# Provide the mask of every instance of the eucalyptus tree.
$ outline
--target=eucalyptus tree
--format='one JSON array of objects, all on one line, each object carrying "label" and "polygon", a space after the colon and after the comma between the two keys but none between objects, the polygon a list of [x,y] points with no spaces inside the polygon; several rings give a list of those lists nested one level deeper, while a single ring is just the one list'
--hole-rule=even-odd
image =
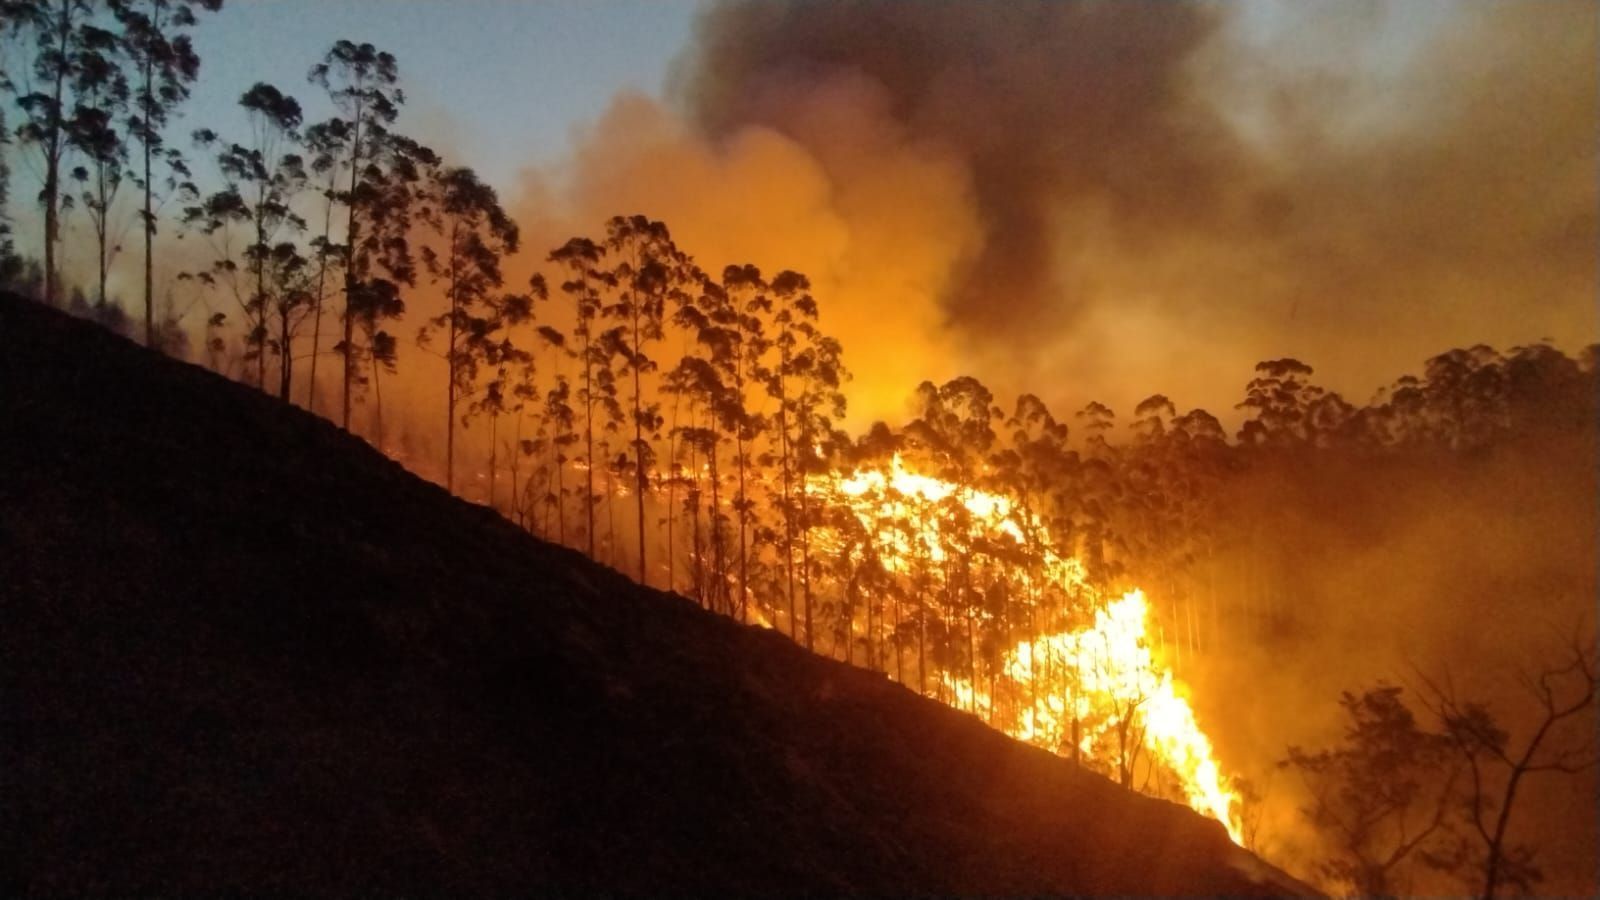
[{"label": "eucalyptus tree", "polygon": [[[577,442],[576,415],[572,405],[571,385],[567,375],[561,371],[561,360],[568,355],[566,335],[555,327],[544,323],[536,328],[541,342],[551,349],[553,376],[551,387],[541,395],[536,394],[527,401],[530,405],[537,399],[542,429],[547,432],[549,450],[551,455],[552,481],[548,501],[554,507],[557,521],[556,534],[558,543],[566,546],[566,490],[564,474],[571,447]],[[528,454],[529,450],[524,443],[523,452]]]},{"label": "eucalyptus tree", "polygon": [[326,299],[329,267],[341,263],[343,246],[334,244],[332,235],[333,213],[339,196],[338,189],[342,156],[349,142],[348,125],[343,119],[334,118],[308,126],[301,135],[310,174],[318,180],[317,188],[323,199],[321,233],[313,239],[312,246],[316,256],[317,268],[311,315],[312,326],[307,385],[307,409],[315,413],[317,388],[317,371],[321,353],[321,335],[324,303]]},{"label": "eucalyptus tree", "polygon": [[[581,371],[577,398],[582,407],[585,481],[585,520],[587,551],[590,558],[596,558],[595,530],[595,406],[614,399],[614,385],[610,381],[609,361],[597,333],[602,307],[601,289],[604,279],[599,269],[605,254],[604,247],[587,238],[573,237],[547,257],[565,271],[559,289],[572,301],[574,314],[573,341],[567,344],[567,352],[577,358]],[[602,391],[602,384],[610,385],[610,391]]]},{"label": "eucalyptus tree", "polygon": [[[947,579],[946,586],[951,613],[962,618],[970,678],[977,683],[976,629],[982,595],[974,580],[974,562],[980,549],[989,543],[984,523],[977,521],[966,503],[979,480],[981,470],[997,437],[992,424],[999,416],[990,391],[976,379],[964,375],[937,387],[928,381],[917,387],[918,418],[905,428],[908,444],[919,449],[941,478],[957,487],[942,502],[940,537],[947,545],[946,558],[955,564],[954,579]],[[1003,610],[997,619],[1005,619]]]},{"label": "eucalyptus tree", "polygon": [[[803,612],[807,628],[805,646],[812,648],[809,532],[811,525],[806,477],[823,459],[817,448],[827,449],[837,444],[834,425],[844,415],[844,398],[840,388],[847,375],[842,362],[842,346],[818,328],[818,307],[807,276],[787,269],[775,276],[770,285],[770,303],[761,306],[771,312],[769,364],[760,370],[768,396],[777,401],[776,448],[768,447],[776,450],[781,485],[780,512],[784,527],[783,554],[792,632],[797,612]],[[794,555],[797,534],[800,538],[802,610],[795,609],[794,584]]]},{"label": "eucalyptus tree", "polygon": [[842,346],[837,340],[813,329],[807,331],[808,343],[793,359],[792,378],[798,389],[792,393],[792,409],[789,418],[796,430],[796,461],[803,606],[807,649],[813,649],[813,598],[812,579],[815,568],[811,550],[811,533],[818,519],[809,487],[810,476],[825,470],[832,459],[849,440],[839,427],[846,412],[846,400],[841,387],[849,375],[843,363]]},{"label": "eucalyptus tree", "polygon": [[737,489],[734,504],[738,526],[738,545],[739,587],[738,614],[741,621],[748,621],[749,533],[754,524],[756,509],[748,491],[753,461],[750,450],[765,431],[765,418],[749,409],[749,390],[769,377],[763,362],[769,349],[763,318],[772,312],[770,290],[757,267],[747,264],[742,266],[730,265],[723,270],[721,287],[727,299],[721,315],[733,346],[729,377],[732,404],[736,404],[732,424],[735,446],[734,460],[737,476]]},{"label": "eucalyptus tree", "polygon": [[[305,222],[290,205],[307,180],[302,156],[285,150],[294,146],[302,116],[299,103],[270,84],[258,83],[240,97],[239,105],[246,111],[251,134],[249,145],[225,142],[209,128],[194,132],[197,145],[214,150],[223,187],[186,212],[186,219],[209,235],[223,234],[218,270],[229,277],[234,295],[245,318],[247,353],[256,360],[258,387],[266,390],[266,353],[275,348],[281,365],[280,396],[287,401],[292,367],[291,347],[272,345],[267,324],[276,302],[269,289],[268,269],[282,230],[296,233],[304,229]],[[238,289],[230,226],[237,223],[248,227],[252,238],[242,250],[255,284],[247,293]]]},{"label": "eucalyptus tree", "polygon": [[364,369],[357,367],[356,386],[363,387],[372,386],[374,398],[372,425],[374,444],[382,450],[384,443],[383,408],[381,392],[381,379],[384,372],[395,373],[398,361],[398,340],[384,328],[386,322],[402,318],[406,309],[399,282],[386,277],[372,277],[359,280],[347,301],[347,314],[354,324],[354,333],[358,332],[365,340],[364,350],[353,343],[344,351],[349,355],[363,353],[367,364]]},{"label": "eucalyptus tree", "polygon": [[127,122],[129,137],[140,145],[140,174],[134,179],[142,194],[141,224],[144,241],[143,295],[146,345],[155,346],[153,271],[154,267],[153,239],[157,231],[158,212],[155,167],[157,161],[166,166],[165,191],[176,191],[189,175],[181,153],[165,146],[164,131],[173,113],[189,95],[189,87],[198,77],[201,62],[186,31],[197,24],[196,12],[220,10],[223,0],[106,0],[121,29],[121,47],[128,60],[131,75],[133,111]]},{"label": "eucalyptus tree", "polygon": [[103,309],[107,302],[107,275],[112,256],[116,251],[111,232],[111,209],[122,182],[127,145],[116,119],[127,110],[129,95],[128,80],[120,65],[118,38],[113,32],[86,23],[81,29],[72,75],[76,106],[67,127],[70,145],[88,164],[73,167],[72,176],[82,187],[79,199],[91,220],[96,240],[97,286],[96,302]]},{"label": "eucalyptus tree", "polygon": [[[719,420],[726,418],[728,389],[722,378],[722,367],[711,358],[690,355],[682,358],[666,376],[663,388],[666,392],[686,397],[690,408],[688,421],[676,427],[677,437],[696,457],[705,459],[704,479],[711,492],[707,509],[710,565],[700,538],[701,467],[696,463],[689,465],[690,486],[687,501],[693,529],[693,581],[696,597],[710,609],[720,612],[733,612],[726,590],[728,571],[724,527],[727,517],[721,506],[721,476],[719,448],[722,440]],[[701,340],[716,340],[709,335]]]},{"label": "eucalyptus tree", "polygon": [[[727,593],[730,570],[724,527],[729,518],[722,504],[721,444],[737,438],[746,416],[745,402],[735,380],[741,364],[740,338],[731,295],[721,286],[700,273],[698,290],[681,296],[672,323],[692,337],[696,352],[685,354],[668,374],[663,390],[687,399],[690,407],[689,423],[673,429],[694,454],[705,457],[711,493],[709,515],[712,566],[708,577],[712,590],[708,601],[732,615],[746,616],[744,579],[748,578],[743,546],[746,537],[741,526],[740,570],[741,598],[737,603]],[[690,465],[691,509],[698,529],[699,466]],[[697,550],[697,571],[703,571]],[[703,422],[695,420],[697,412],[704,415]]]},{"label": "eucalyptus tree", "polygon": [[[1045,403],[1034,394],[1023,394],[1017,399],[1013,412],[1003,423],[1009,431],[1007,448],[995,457],[996,465],[1017,505],[1017,519],[1022,538],[1022,562],[1026,583],[1030,668],[1051,665],[1050,654],[1041,658],[1034,650],[1033,637],[1052,628],[1052,610],[1045,607],[1054,594],[1046,580],[1044,566],[1048,545],[1046,536],[1064,531],[1060,518],[1049,516],[1051,486],[1064,480],[1071,458],[1067,446],[1069,431],[1067,424],[1057,421]],[[1050,675],[1035,671],[1029,681],[1030,703],[1035,709],[1039,705],[1038,687]],[[1047,620],[1041,625],[1041,614]]]},{"label": "eucalyptus tree", "polygon": [[372,44],[340,40],[331,47],[321,62],[311,68],[307,79],[326,90],[343,123],[339,133],[347,136],[343,161],[349,173],[349,189],[343,198],[347,213],[343,256],[345,308],[341,316],[343,336],[340,346],[344,361],[341,413],[342,427],[349,429],[352,393],[359,375],[354,336],[357,314],[367,315],[372,309],[362,309],[358,297],[363,279],[374,277],[372,253],[364,251],[364,232],[375,224],[373,220],[384,212],[373,205],[384,202],[386,192],[382,190],[383,173],[376,163],[392,150],[386,139],[405,97],[400,89],[398,63],[392,54],[376,49]]},{"label": "eucalyptus tree", "polygon": [[777,401],[777,421],[768,441],[768,451],[761,456],[766,464],[776,463],[780,475],[778,512],[782,527],[782,553],[785,583],[785,592],[792,637],[797,619],[794,584],[794,543],[796,512],[791,503],[795,465],[791,444],[789,381],[793,374],[793,362],[801,337],[801,329],[817,319],[817,304],[810,292],[810,281],[802,274],[784,269],[771,282],[770,330],[771,340],[769,357],[773,360],[765,369],[764,387],[768,396]]},{"label": "eucalyptus tree", "polygon": [[660,366],[652,356],[655,347],[663,338],[668,300],[682,295],[686,285],[698,284],[691,261],[674,243],[665,224],[640,215],[614,217],[607,222],[606,246],[614,263],[607,282],[613,291],[603,313],[621,328],[614,345],[622,373],[630,379],[632,388],[628,411],[633,433],[627,453],[633,474],[636,515],[637,572],[640,583],[648,583],[645,505],[651,486],[650,472],[656,457],[653,444],[663,424],[659,402],[647,399],[642,379]]},{"label": "eucalyptus tree", "polygon": [[[445,335],[443,355],[447,365],[446,488],[453,491],[457,400],[474,392],[481,364],[497,364],[504,352],[500,333],[509,316],[515,316],[517,307],[497,294],[503,284],[502,259],[518,249],[519,230],[503,210],[492,187],[482,182],[469,167],[449,167],[432,172],[426,189],[429,201],[422,207],[422,219],[443,242],[443,251],[425,245],[419,256],[433,283],[444,286],[447,308],[421,328],[418,342],[426,344],[437,331]],[[503,394],[498,383],[492,388],[491,403],[482,410],[498,415]]]},{"label": "eucalyptus tree", "polygon": [[278,394],[283,401],[291,399],[293,347],[306,320],[311,317],[314,307],[314,292],[310,269],[311,263],[296,241],[278,241],[263,252],[264,261],[262,265],[266,275],[266,295],[269,299],[266,314],[271,327],[276,329],[276,334],[267,338],[268,347],[280,358]]},{"label": "eucalyptus tree", "polygon": [[[15,259],[12,239],[11,224],[7,210],[10,173],[6,149],[9,143],[9,134],[5,125],[4,108],[0,106],[0,284],[7,284],[10,280]],[[0,80],[4,80],[4,75],[0,72]]]},{"label": "eucalyptus tree", "polygon": [[[352,254],[342,258],[347,291],[346,310],[348,338],[334,348],[344,357],[348,391],[370,383],[365,373],[369,368],[378,406],[376,419],[381,425],[381,397],[376,390],[382,369],[393,371],[396,364],[396,340],[386,326],[404,315],[405,305],[399,293],[416,285],[418,259],[411,240],[415,222],[424,217],[431,175],[441,164],[434,151],[414,140],[398,134],[384,133],[372,148],[374,155],[369,159],[346,202],[360,210],[363,224],[359,240],[350,245]],[[361,274],[352,279],[351,268]]]},{"label": "eucalyptus tree", "polygon": [[24,48],[23,84],[11,84],[23,121],[15,133],[23,144],[35,148],[42,165],[43,185],[39,197],[44,210],[44,249],[43,300],[54,305],[59,299],[59,268],[57,256],[62,210],[72,199],[62,189],[63,170],[72,147],[70,124],[76,103],[75,90],[76,75],[82,62],[86,36],[96,30],[89,24],[96,11],[93,0],[7,0],[2,8],[4,23],[21,37],[18,45]]}]

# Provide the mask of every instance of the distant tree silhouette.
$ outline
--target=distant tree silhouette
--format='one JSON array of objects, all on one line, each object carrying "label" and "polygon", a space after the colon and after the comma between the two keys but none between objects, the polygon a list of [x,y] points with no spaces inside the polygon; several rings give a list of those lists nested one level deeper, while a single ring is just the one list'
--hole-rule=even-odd
[{"label": "distant tree silhouette", "polygon": [[[286,150],[294,146],[302,116],[299,102],[270,85],[257,82],[238,102],[247,113],[251,134],[248,145],[228,142],[209,129],[195,131],[196,145],[216,151],[217,165],[224,187],[185,212],[185,219],[198,229],[221,240],[214,272],[227,280],[245,320],[247,355],[256,362],[258,388],[266,390],[266,357],[269,350],[275,351],[280,361],[279,397],[287,401],[292,370],[292,348],[288,346],[290,308],[283,307],[282,346],[270,334],[269,321],[281,304],[270,289],[268,275],[280,232],[299,233],[306,224],[290,205],[307,180],[302,156]],[[252,238],[241,251],[253,284],[249,290],[241,290],[237,284],[238,266],[229,232],[233,223],[247,226]],[[293,290],[294,308],[309,302],[309,294]]]},{"label": "distant tree silhouette", "polygon": [[1402,699],[1402,688],[1382,684],[1359,694],[1343,693],[1339,702],[1349,719],[1342,742],[1334,747],[1314,752],[1291,746],[1280,766],[1299,772],[1312,798],[1303,813],[1325,838],[1333,852],[1318,864],[1321,874],[1362,896],[1382,897],[1410,891],[1409,871],[1414,862],[1437,868],[1448,867],[1449,814],[1453,807],[1460,772],[1446,736],[1421,729]]},{"label": "distant tree silhouette", "polygon": [[[4,109],[0,107],[0,285],[9,285],[14,276],[18,263],[14,250],[11,221],[7,210],[10,172],[6,149],[10,142],[10,136],[5,123]],[[0,73],[0,82],[4,82],[5,76]]]},{"label": "distant tree silhouette", "polygon": [[1600,747],[1592,718],[1596,703],[1597,671],[1593,639],[1572,641],[1563,654],[1553,658],[1530,674],[1519,674],[1519,684],[1536,713],[1531,732],[1516,744],[1483,703],[1461,698],[1451,683],[1422,677],[1425,688],[1424,706],[1438,719],[1448,742],[1469,775],[1465,807],[1471,851],[1463,848],[1477,878],[1468,883],[1487,899],[1506,889],[1528,894],[1543,876],[1534,863],[1534,848],[1512,842],[1509,829],[1521,786],[1529,775],[1572,774],[1594,767],[1600,759]]},{"label": "distant tree silhouette", "polygon": [[595,490],[595,405],[614,401],[614,384],[608,392],[602,386],[610,383],[609,360],[596,332],[602,307],[600,292],[603,276],[598,272],[605,252],[601,246],[586,238],[573,238],[550,254],[549,260],[564,269],[564,278],[559,289],[572,300],[574,311],[573,341],[567,343],[568,352],[575,355],[581,368],[578,400],[582,407],[585,485],[585,535],[588,556],[597,559],[595,518],[598,499]]},{"label": "distant tree silhouette", "polygon": [[[419,342],[426,343],[436,330],[446,335],[443,356],[447,365],[446,490],[454,487],[456,412],[458,398],[474,393],[481,364],[498,365],[511,349],[502,332],[509,318],[513,322],[531,315],[531,300],[501,297],[497,292],[503,285],[501,260],[518,249],[518,229],[501,207],[495,192],[467,167],[450,167],[431,173],[422,218],[444,242],[442,252],[426,245],[421,251],[421,260],[432,281],[444,287],[448,307],[420,330]],[[488,410],[497,417],[501,404],[496,399]],[[500,386],[494,388],[498,398]]]},{"label": "distant tree silhouette", "polygon": [[358,364],[354,339],[356,319],[373,311],[356,303],[361,281],[374,276],[370,237],[362,235],[386,200],[381,169],[376,163],[393,149],[388,142],[388,127],[394,123],[403,100],[397,61],[392,54],[378,50],[371,44],[339,40],[310,71],[307,79],[326,90],[343,123],[336,134],[349,136],[343,161],[349,172],[349,189],[342,198],[347,210],[343,259],[346,303],[342,316],[343,336],[340,346],[344,361],[341,413],[341,425],[348,431],[352,393],[358,379]]},{"label": "distant tree silhouette", "polygon": [[64,168],[72,147],[71,122],[77,102],[76,89],[87,45],[94,43],[101,31],[90,24],[96,5],[90,0],[8,0],[0,11],[9,28],[19,35],[25,57],[24,70],[30,79],[16,95],[16,104],[24,116],[16,135],[39,154],[44,182],[39,198],[45,214],[44,226],[43,301],[54,306],[58,301],[60,273],[57,258],[63,208],[72,201],[63,191]]},{"label": "distant tree silhouette", "polygon": [[74,149],[89,165],[74,166],[71,175],[83,187],[78,198],[88,214],[95,233],[97,273],[96,303],[103,308],[108,302],[106,287],[109,266],[116,249],[111,232],[111,208],[122,182],[127,146],[118,118],[126,112],[129,96],[128,80],[121,67],[121,54],[116,34],[87,22],[82,28],[76,59],[73,66],[73,91],[77,99],[74,111],[67,125],[68,139]]},{"label": "distant tree silhouette", "polygon": [[734,435],[737,488],[734,502],[738,528],[738,566],[739,596],[737,602],[737,615],[740,621],[749,621],[750,539],[756,518],[756,506],[750,495],[753,462],[751,449],[766,430],[766,418],[747,409],[750,386],[759,384],[771,377],[763,362],[770,348],[764,322],[773,309],[768,286],[755,266],[747,265],[724,268],[720,286],[726,298],[723,326],[733,346],[729,365],[731,429]]},{"label": "distant tree silhouette", "polygon": [[658,403],[646,398],[643,378],[660,368],[652,349],[663,339],[667,302],[696,283],[689,259],[676,247],[665,224],[640,215],[614,217],[607,222],[606,248],[613,265],[605,280],[613,292],[602,314],[618,324],[607,331],[607,341],[632,387],[628,409],[633,433],[626,455],[634,473],[633,486],[637,519],[637,575],[640,582],[648,584],[645,504],[651,489],[650,473],[654,463],[654,446],[663,423]]},{"label": "distant tree silhouette", "polygon": [[180,151],[165,146],[164,130],[173,113],[189,95],[189,87],[199,75],[201,61],[185,31],[196,24],[196,11],[218,12],[224,0],[107,0],[120,27],[121,48],[128,60],[134,111],[128,120],[128,136],[140,145],[140,170],[134,181],[143,197],[139,216],[144,243],[143,301],[146,345],[155,347],[154,284],[154,242],[158,219],[156,163],[160,162],[167,170],[164,191],[170,195],[188,180],[189,174]]},{"label": "distant tree silhouette", "polygon": [[321,233],[313,239],[312,249],[315,255],[317,270],[311,314],[312,329],[307,382],[307,410],[316,412],[318,364],[321,354],[321,335],[324,303],[327,298],[328,273],[330,266],[340,265],[344,248],[333,241],[332,228],[333,212],[339,197],[338,186],[342,156],[349,143],[348,123],[337,117],[308,126],[301,137],[309,171],[316,180],[323,199],[323,217]]}]

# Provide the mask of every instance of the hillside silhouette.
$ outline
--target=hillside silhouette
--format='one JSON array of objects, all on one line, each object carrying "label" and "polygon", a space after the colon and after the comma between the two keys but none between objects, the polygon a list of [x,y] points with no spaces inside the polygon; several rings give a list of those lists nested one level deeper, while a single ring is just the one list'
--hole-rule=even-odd
[{"label": "hillside silhouette", "polygon": [[1278,894],[1302,888],[1230,843],[1222,826],[1178,805],[1134,794],[869,672],[811,655],[777,633],[740,625],[531,537],[490,511],[452,497],[325,421],[196,367],[153,354],[94,325],[12,296],[0,296],[0,834],[7,844],[0,893],[17,894],[507,894],[532,892],[897,894]]}]

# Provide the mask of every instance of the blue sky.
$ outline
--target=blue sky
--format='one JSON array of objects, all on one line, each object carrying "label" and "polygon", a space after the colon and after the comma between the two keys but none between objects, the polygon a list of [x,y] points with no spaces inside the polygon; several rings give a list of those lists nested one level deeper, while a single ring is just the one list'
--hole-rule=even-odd
[{"label": "blue sky", "polygon": [[565,151],[572,126],[594,117],[618,90],[629,88],[658,93],[670,63],[689,40],[696,0],[551,0],[537,3],[502,0],[457,0],[445,3],[410,0],[229,0],[219,15],[207,17],[195,34],[204,69],[180,126],[185,132],[203,122],[225,134],[238,133],[245,125],[234,104],[255,80],[267,81],[301,99],[311,120],[329,111],[319,89],[305,82],[306,72],[336,38],[366,41],[397,55],[408,98],[402,129],[448,152],[455,150],[494,184],[509,190],[519,169],[530,162],[554,160]]}]

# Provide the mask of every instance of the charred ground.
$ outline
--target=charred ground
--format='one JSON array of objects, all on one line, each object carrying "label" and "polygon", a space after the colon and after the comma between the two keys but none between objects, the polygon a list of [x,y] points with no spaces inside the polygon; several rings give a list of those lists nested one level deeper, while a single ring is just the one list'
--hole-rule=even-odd
[{"label": "charred ground", "polygon": [[453,498],[323,421],[192,366],[166,359],[83,322],[10,296],[0,297],[0,634],[4,892],[508,893],[539,889],[696,892],[1254,893],[1269,890],[1241,873],[1260,865],[1229,843],[1221,827],[1181,807],[1132,794],[869,673],[810,655],[775,633],[737,625],[527,535],[485,510]]}]

